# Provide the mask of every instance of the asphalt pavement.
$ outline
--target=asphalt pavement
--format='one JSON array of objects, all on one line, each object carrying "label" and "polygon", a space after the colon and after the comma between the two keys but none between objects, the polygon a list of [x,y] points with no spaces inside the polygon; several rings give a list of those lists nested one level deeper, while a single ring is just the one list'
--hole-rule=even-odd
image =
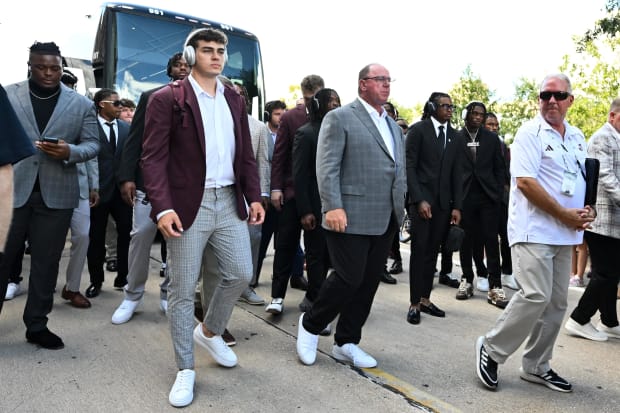
[{"label": "asphalt pavement", "polygon": [[[240,363],[232,369],[219,367],[201,347],[196,347],[196,381],[194,402],[183,410],[190,412],[459,412],[620,412],[620,340],[614,339],[601,343],[568,336],[563,328],[559,335],[552,362],[553,369],[573,383],[574,392],[564,394],[521,380],[518,375],[520,348],[499,370],[499,389],[495,392],[486,390],[475,375],[475,339],[490,328],[502,311],[486,303],[486,294],[478,292],[469,300],[457,301],[454,296],[457,290],[435,283],[432,300],[447,313],[445,320],[422,314],[421,325],[413,326],[406,322],[409,292],[408,271],[409,245],[401,244],[406,272],[396,275],[397,285],[381,284],[360,345],[379,361],[375,369],[356,369],[337,361],[330,356],[333,337],[321,337],[316,365],[306,367],[298,361],[295,349],[299,311],[297,306],[303,297],[303,291],[288,289],[282,316],[266,314],[263,307],[238,302],[228,327],[239,343],[234,348]],[[64,339],[65,349],[54,351],[42,349],[26,342],[21,316],[26,299],[25,293],[5,303],[0,319],[0,412],[164,412],[177,410],[168,404],[168,393],[174,381],[176,370],[167,319],[159,308],[159,244],[152,247],[151,270],[143,305],[130,322],[114,326],[110,321],[112,314],[123,298],[123,294],[112,287],[114,273],[107,273],[102,294],[93,300],[91,309],[75,309],[60,297],[68,256],[68,248],[64,251],[53,311],[49,317],[49,328]],[[257,292],[267,300],[270,294],[270,276],[273,256],[271,251],[265,261]],[[570,288],[567,316],[577,303],[583,289]],[[88,286],[88,271],[84,269],[81,292]],[[27,255],[24,260],[25,288],[30,261]],[[459,275],[458,254],[454,254],[455,270]]]}]

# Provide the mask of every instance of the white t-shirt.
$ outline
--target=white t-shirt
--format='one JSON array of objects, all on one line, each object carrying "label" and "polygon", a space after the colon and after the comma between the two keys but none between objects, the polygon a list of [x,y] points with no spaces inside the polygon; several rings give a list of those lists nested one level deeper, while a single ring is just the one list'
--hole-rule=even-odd
[{"label": "white t-shirt", "polygon": [[[566,129],[564,138],[545,121],[541,114],[522,125],[519,129],[511,146],[511,162],[510,166],[511,180],[508,226],[508,237],[510,245],[521,242],[555,245],[576,245],[582,243],[583,231],[577,231],[568,227],[530,202],[516,186],[516,177],[534,177],[545,191],[565,208],[584,208],[585,180],[582,174],[586,156],[586,142],[582,132],[564,121]],[[561,191],[566,171],[576,175],[574,192],[572,196]]]}]

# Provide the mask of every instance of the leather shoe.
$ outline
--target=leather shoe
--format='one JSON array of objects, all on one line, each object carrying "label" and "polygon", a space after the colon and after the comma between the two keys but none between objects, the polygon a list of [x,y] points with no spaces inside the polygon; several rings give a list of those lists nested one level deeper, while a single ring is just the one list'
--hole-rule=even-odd
[{"label": "leather shoe", "polygon": [[113,284],[114,288],[119,289],[123,289],[123,287],[127,284],[127,280],[126,277],[117,276],[115,279]]},{"label": "leather shoe", "polygon": [[458,288],[460,284],[460,281],[452,278],[445,274],[440,274],[438,282],[441,284],[454,288]]},{"label": "leather shoe", "polygon": [[420,310],[414,307],[411,307],[408,312],[407,315],[407,321],[411,324],[419,324],[420,322]]},{"label": "leather shoe", "polygon": [[66,300],[69,300],[71,305],[77,308],[90,308],[91,304],[89,300],[80,293],[79,291],[75,292],[67,290],[65,285],[61,293],[61,297]]},{"label": "leather shoe", "polygon": [[380,276],[380,281],[389,284],[396,284],[397,282],[397,280],[393,277],[390,274],[387,270],[384,270]]},{"label": "leather shoe", "polygon": [[307,291],[308,285],[306,278],[302,275],[303,276],[292,276],[290,279],[290,284],[291,288],[300,290],[305,291]]},{"label": "leather shoe", "polygon": [[90,284],[90,286],[86,289],[85,293],[86,297],[91,298],[97,297],[100,293],[102,288],[101,284]]},{"label": "leather shoe", "polygon": [[427,306],[423,304],[420,304],[420,311],[431,315],[437,317],[445,317],[445,313],[444,311],[440,309],[432,303],[431,303]]},{"label": "leather shoe", "polygon": [[37,344],[44,348],[53,350],[62,349],[64,346],[62,339],[50,331],[50,330],[46,328],[43,330],[34,332],[26,331],[26,338],[29,343]]},{"label": "leather shoe", "polygon": [[110,272],[117,272],[118,268],[117,261],[116,259],[111,259],[107,261],[106,266],[106,270]]},{"label": "leather shoe", "polygon": [[398,260],[395,260],[392,264],[389,270],[389,273],[392,274],[399,274],[403,272],[402,261]]}]

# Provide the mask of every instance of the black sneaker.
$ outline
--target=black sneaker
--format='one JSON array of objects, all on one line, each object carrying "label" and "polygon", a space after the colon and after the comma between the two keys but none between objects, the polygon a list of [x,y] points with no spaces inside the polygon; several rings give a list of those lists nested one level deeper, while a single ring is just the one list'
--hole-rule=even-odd
[{"label": "black sneaker", "polygon": [[533,383],[542,384],[549,388],[553,390],[567,393],[572,391],[572,385],[568,381],[561,377],[551,369],[545,373],[540,375],[525,372],[522,367],[520,369],[520,375],[521,379],[528,381]]},{"label": "black sneaker", "polygon": [[476,351],[476,370],[479,378],[486,387],[492,390],[496,390],[498,385],[497,370],[498,365],[488,354],[483,344],[484,336],[480,336],[477,340],[475,345]]}]

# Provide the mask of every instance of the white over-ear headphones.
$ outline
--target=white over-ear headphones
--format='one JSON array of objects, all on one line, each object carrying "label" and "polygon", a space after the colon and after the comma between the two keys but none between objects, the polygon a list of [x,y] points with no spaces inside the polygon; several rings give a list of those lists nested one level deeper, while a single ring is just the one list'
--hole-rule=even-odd
[{"label": "white over-ear headphones", "polygon": [[[189,66],[193,66],[196,62],[196,58],[195,49],[192,45],[189,44],[193,37],[199,33],[203,31],[209,30],[211,29],[207,29],[201,28],[203,29],[197,29],[191,32],[186,39],[184,43],[183,57]],[[227,48],[225,48],[223,59],[222,67],[226,65],[228,59]]]}]

